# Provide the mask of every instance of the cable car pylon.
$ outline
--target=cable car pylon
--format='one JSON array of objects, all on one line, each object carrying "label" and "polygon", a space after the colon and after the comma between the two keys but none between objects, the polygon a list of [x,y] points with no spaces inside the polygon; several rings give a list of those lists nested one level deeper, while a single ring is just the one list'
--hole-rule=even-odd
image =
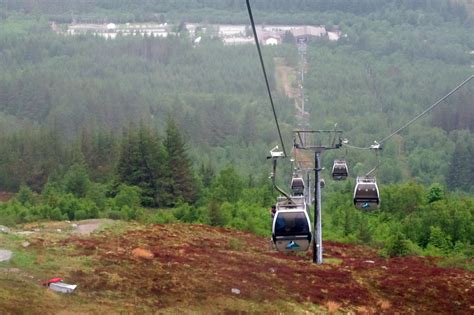
[{"label": "cable car pylon", "polygon": [[[299,150],[309,150],[314,152],[314,171],[315,175],[314,192],[315,199],[313,228],[314,232],[313,249],[313,263],[322,264],[323,262],[322,227],[322,218],[321,214],[322,210],[321,203],[321,178],[320,173],[323,169],[321,163],[321,154],[327,150],[340,149],[343,143],[342,136],[343,131],[335,129],[333,130],[294,130],[294,149]],[[324,144],[320,138],[317,142],[315,137],[323,138],[327,137],[326,144]]]}]

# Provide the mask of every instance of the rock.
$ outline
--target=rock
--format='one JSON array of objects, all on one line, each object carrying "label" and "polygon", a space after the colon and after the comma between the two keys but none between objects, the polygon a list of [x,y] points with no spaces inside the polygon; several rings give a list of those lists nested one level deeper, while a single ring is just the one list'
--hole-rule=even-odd
[{"label": "rock", "polygon": [[233,294],[239,295],[240,294],[240,290],[236,288],[232,288],[231,291]]},{"label": "rock", "polygon": [[75,224],[71,224],[71,227],[75,229],[79,226],[78,225],[74,223]]},{"label": "rock", "polygon": [[10,250],[0,249],[0,262],[7,261],[9,261],[10,260],[12,256],[12,252]]},{"label": "rock", "polygon": [[0,225],[0,232],[5,233],[9,233],[10,231],[11,230],[7,227],[2,225]]},{"label": "rock", "polygon": [[146,249],[140,248],[136,248],[132,250],[132,255],[137,258],[141,258],[143,259],[150,260],[154,258],[154,254],[150,251]]},{"label": "rock", "polygon": [[60,233],[61,231],[62,233],[62,230],[58,228],[58,229],[55,230]]},{"label": "rock", "polygon": [[16,273],[20,272],[20,269],[18,268],[0,268],[0,273]]},{"label": "rock", "polygon": [[27,248],[29,245],[30,247],[30,242],[26,241],[22,242],[22,247]]},{"label": "rock", "polygon": [[371,260],[367,260],[363,262],[367,263],[374,264],[375,264],[375,262]]},{"label": "rock", "polygon": [[16,232],[15,234],[20,235],[26,235],[26,236],[36,233],[32,231],[18,231],[20,232]]}]

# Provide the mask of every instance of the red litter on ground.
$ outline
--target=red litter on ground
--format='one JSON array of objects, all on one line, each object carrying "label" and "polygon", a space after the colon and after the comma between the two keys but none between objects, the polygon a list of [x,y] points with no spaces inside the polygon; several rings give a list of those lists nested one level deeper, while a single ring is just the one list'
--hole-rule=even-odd
[{"label": "red litter on ground", "polygon": [[65,279],[61,278],[53,278],[48,280],[44,282],[43,281],[43,286],[48,286],[52,283],[62,282]]}]

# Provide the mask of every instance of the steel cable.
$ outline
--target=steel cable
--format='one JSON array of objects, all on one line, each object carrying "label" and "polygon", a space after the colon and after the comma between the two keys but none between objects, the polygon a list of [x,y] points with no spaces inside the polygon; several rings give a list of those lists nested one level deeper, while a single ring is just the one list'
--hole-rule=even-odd
[{"label": "steel cable", "polygon": [[255,41],[257,48],[264,76],[266,84],[267,90],[271,105],[278,133],[282,147],[283,153],[286,158],[287,156],[280,129],[273,100],[265,68],[261,51],[258,38],[254,21],[249,0],[246,0],[247,7],[250,20],[254,36]]}]

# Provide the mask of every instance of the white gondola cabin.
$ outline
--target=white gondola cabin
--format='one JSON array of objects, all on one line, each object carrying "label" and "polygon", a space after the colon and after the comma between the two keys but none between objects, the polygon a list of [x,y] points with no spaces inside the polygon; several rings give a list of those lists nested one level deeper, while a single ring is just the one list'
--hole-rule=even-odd
[{"label": "white gondola cabin", "polygon": [[312,234],[309,216],[304,198],[304,196],[292,196],[290,200],[284,197],[280,197],[276,205],[276,212],[273,220],[272,233],[272,238],[277,251],[287,252],[294,251],[306,251],[310,246],[312,238]]},{"label": "white gondola cabin", "polygon": [[304,183],[303,178],[299,177],[293,177],[291,182],[291,186],[292,194],[295,196],[303,196],[304,194]]},{"label": "white gondola cabin", "polygon": [[332,178],[335,180],[345,180],[348,176],[348,169],[347,164],[345,160],[334,160],[332,171]]},{"label": "white gondola cabin", "polygon": [[379,208],[380,202],[380,196],[378,187],[376,181],[375,177],[366,177],[357,177],[356,185],[354,191],[353,201],[356,208],[363,210],[371,210]]}]

